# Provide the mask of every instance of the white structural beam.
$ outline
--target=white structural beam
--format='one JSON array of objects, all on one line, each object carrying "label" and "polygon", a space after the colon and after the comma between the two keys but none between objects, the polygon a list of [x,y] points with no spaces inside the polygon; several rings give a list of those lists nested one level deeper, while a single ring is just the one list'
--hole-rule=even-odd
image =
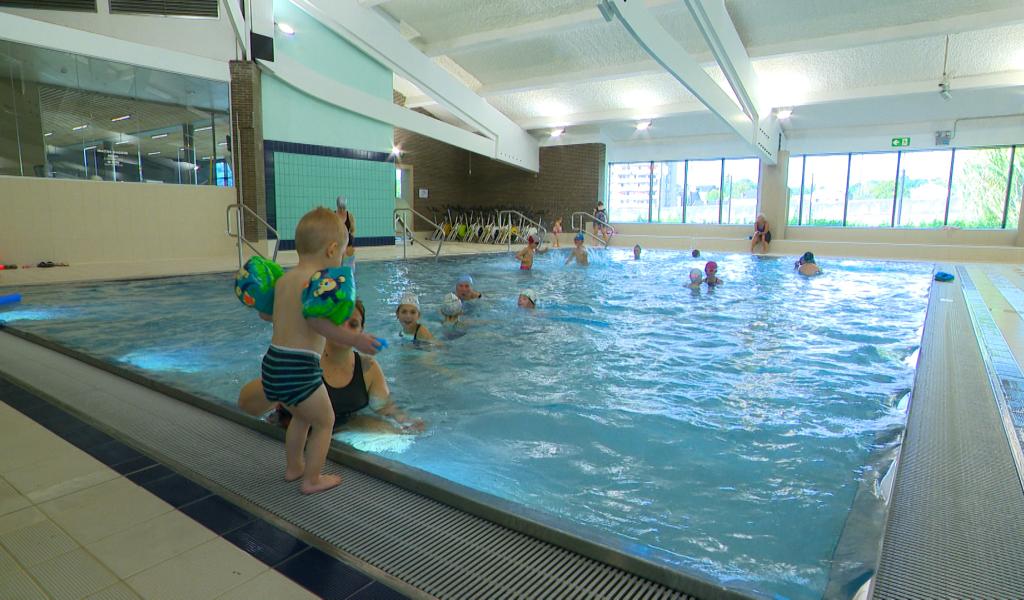
[{"label": "white structural beam", "polygon": [[239,4],[233,0],[221,0],[220,4],[222,8],[227,15],[236,37],[236,40],[242,50],[243,58],[249,58],[249,37],[246,22],[242,14]]},{"label": "white structural beam", "polygon": [[496,145],[492,158],[532,171],[539,170],[539,146],[537,140],[431,60],[409,42],[382,17],[373,10],[365,8],[356,0],[290,0],[295,5],[371,57],[412,83],[439,102],[459,118],[486,136],[494,139]]},{"label": "white structural beam", "polygon": [[276,78],[301,92],[324,102],[364,116],[383,123],[418,133],[479,154],[494,157],[496,145],[495,140],[484,137],[376,97],[321,75],[284,55],[277,55],[274,62],[259,61],[262,69],[268,72]]},{"label": "white structural beam", "polygon": [[23,17],[0,11],[0,39],[35,46],[163,71],[182,74],[219,81],[230,81],[228,62],[221,61],[129,41]]},{"label": "white structural beam", "polygon": [[748,117],[756,121],[765,112],[758,102],[758,87],[756,73],[725,6],[724,0],[683,0],[716,61],[721,68],[739,104]]},{"label": "white structural beam", "polygon": [[700,65],[660,24],[642,2],[623,0],[603,0],[606,7],[614,12],[627,30],[647,53],[709,109],[749,144],[761,158],[770,164],[776,164],[781,132],[773,116],[759,121],[756,116],[748,116],[707,74]]}]

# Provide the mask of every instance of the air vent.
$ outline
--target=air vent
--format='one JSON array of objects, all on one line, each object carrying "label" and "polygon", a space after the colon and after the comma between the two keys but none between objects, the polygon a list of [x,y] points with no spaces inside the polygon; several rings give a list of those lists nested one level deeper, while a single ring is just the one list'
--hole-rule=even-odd
[{"label": "air vent", "polygon": [[0,0],[0,8],[22,8],[52,10],[66,10],[73,11],[96,12],[96,0]]},{"label": "air vent", "polygon": [[218,0],[110,0],[110,13],[150,14],[174,16],[218,17]]}]

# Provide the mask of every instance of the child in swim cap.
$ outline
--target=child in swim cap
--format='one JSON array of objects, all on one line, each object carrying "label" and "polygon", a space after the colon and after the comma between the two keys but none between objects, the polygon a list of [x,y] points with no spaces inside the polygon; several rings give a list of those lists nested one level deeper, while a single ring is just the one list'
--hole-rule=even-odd
[{"label": "child in swim cap", "polygon": [[445,325],[453,325],[459,322],[459,319],[463,312],[463,302],[453,293],[449,293],[444,298],[441,305],[440,312],[444,318],[442,324]]},{"label": "child in swim cap", "polygon": [[407,291],[402,297],[396,310],[396,317],[401,326],[400,337],[410,337],[414,341],[428,341],[433,339],[433,336],[427,328],[419,322],[421,317],[420,305],[417,296]]},{"label": "child in swim cap", "polygon": [[477,291],[473,288],[474,282],[473,278],[467,274],[462,274],[457,280],[455,288],[455,295],[462,301],[478,299],[482,297],[482,293]]},{"label": "child in swim cap", "polygon": [[695,290],[699,289],[703,281],[703,272],[698,268],[691,268],[689,272],[689,284],[685,287]]},{"label": "child in swim cap", "polygon": [[514,257],[520,261],[520,270],[531,270],[533,265],[535,254],[547,252],[546,248],[541,250],[539,240],[532,235],[527,237],[527,246],[520,250]]},{"label": "child in swim cap", "polygon": [[796,270],[802,275],[810,277],[820,274],[821,270],[816,263],[813,253],[808,251],[804,253],[795,265]]},{"label": "child in swim cap", "polygon": [[701,253],[699,249],[693,249],[691,253],[691,257],[695,258],[700,257]]},{"label": "child in swim cap", "polygon": [[581,266],[589,266],[589,256],[586,248],[584,245],[585,236],[582,231],[577,233],[574,239],[574,247],[567,258],[564,264],[568,264],[574,260]]},{"label": "child in swim cap", "polygon": [[717,271],[718,267],[716,261],[708,261],[705,266],[704,272],[706,276],[704,280],[704,283],[711,287],[723,284],[723,280],[717,276]]},{"label": "child in swim cap", "polygon": [[537,304],[538,296],[536,292],[532,289],[525,289],[519,293],[517,304],[519,308],[530,309],[535,309]]}]

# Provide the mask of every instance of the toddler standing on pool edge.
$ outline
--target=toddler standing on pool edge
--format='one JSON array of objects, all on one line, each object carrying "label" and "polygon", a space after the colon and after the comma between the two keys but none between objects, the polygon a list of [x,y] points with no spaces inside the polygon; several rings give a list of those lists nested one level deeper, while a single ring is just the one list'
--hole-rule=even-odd
[{"label": "toddler standing on pool edge", "polygon": [[295,267],[280,277],[274,285],[273,332],[271,344],[263,360],[261,378],[267,400],[283,404],[294,415],[286,433],[286,464],[285,479],[289,481],[302,480],[301,491],[306,494],[327,490],[340,484],[340,476],[321,474],[331,441],[334,413],[322,379],[320,357],[326,338],[338,344],[350,346],[366,354],[375,355],[380,345],[373,336],[339,326],[351,313],[356,296],[350,270],[335,271],[341,264],[348,242],[348,235],[338,215],[324,208],[317,208],[303,216],[296,228],[295,240],[299,261]]}]

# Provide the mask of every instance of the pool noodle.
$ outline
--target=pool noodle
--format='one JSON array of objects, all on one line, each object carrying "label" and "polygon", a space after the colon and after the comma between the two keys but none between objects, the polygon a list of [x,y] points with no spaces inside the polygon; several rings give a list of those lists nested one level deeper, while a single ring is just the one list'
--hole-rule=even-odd
[{"label": "pool noodle", "polygon": [[15,294],[0,295],[0,305],[12,304],[16,303],[21,302],[22,298],[21,294],[17,293],[13,293]]}]

